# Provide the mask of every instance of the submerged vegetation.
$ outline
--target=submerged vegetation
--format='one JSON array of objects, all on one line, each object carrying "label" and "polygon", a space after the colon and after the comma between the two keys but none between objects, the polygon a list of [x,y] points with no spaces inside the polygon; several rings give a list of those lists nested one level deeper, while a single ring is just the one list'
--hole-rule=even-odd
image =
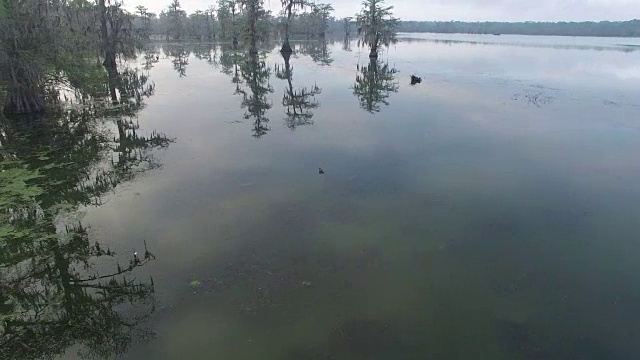
[{"label": "submerged vegetation", "polygon": [[[107,246],[93,241],[81,214],[81,208],[101,205],[105,196],[121,183],[133,179],[138,173],[160,166],[150,150],[167,147],[173,141],[162,133],[142,131],[137,115],[156,90],[145,70],[130,67],[121,60],[136,59],[141,43],[133,31],[133,17],[121,9],[121,3],[98,1],[95,5],[87,2],[25,1],[3,0],[0,27],[0,82],[6,89],[4,116],[0,115],[0,359],[29,359],[52,358],[62,355],[72,346],[81,344],[81,356],[104,358],[124,354],[134,341],[149,338],[153,334],[141,324],[154,310],[153,280],[134,279],[135,269],[155,259],[142,240],[138,247],[141,253],[117,254]],[[144,56],[145,68],[152,67],[154,57]]]},{"label": "submerged vegetation", "polygon": [[[105,78],[103,83],[94,83],[76,94],[74,106],[46,115],[35,115],[19,119],[1,119],[0,124],[0,184],[0,292],[0,357],[4,359],[36,359],[60,355],[70,346],[80,343],[88,356],[106,357],[124,353],[134,339],[145,339],[153,334],[140,324],[153,310],[153,279],[141,282],[128,275],[154,258],[145,245],[140,254],[118,256],[106,246],[92,241],[78,211],[79,207],[101,205],[103,196],[123,182],[132,179],[136,174],[159,165],[148,150],[169,146],[171,139],[154,131],[143,137],[135,115],[143,107],[145,99],[153,95],[154,87],[146,76],[135,70],[126,69],[119,75],[116,85]],[[97,258],[112,258],[108,267],[96,267]],[[118,311],[125,304],[129,305],[128,317]]]},{"label": "submerged vegetation", "polygon": [[[483,299],[521,295],[519,287],[540,293],[548,271],[537,273],[530,263],[516,274],[507,274],[512,264],[505,260],[499,280],[486,276],[488,292],[476,292],[477,279],[464,279],[472,270],[492,268],[476,263],[457,271],[456,250],[475,245],[494,263],[496,249],[468,237],[467,232],[494,239],[498,246],[534,228],[562,226],[539,251],[546,256],[558,236],[566,236],[564,224],[547,221],[549,213],[569,216],[572,225],[584,216],[549,201],[549,193],[539,193],[542,201],[526,208],[520,219],[501,219],[518,202],[531,202],[531,190],[510,193],[494,214],[481,213],[496,184],[521,183],[523,171],[497,172],[501,180],[483,173],[476,188],[458,180],[497,163],[478,123],[449,110],[470,96],[439,105],[449,94],[482,95],[492,88],[458,86],[453,69],[438,78],[437,60],[424,59],[425,41],[441,44],[443,40],[414,39],[415,53],[408,58],[396,57],[410,95],[381,121],[368,121],[391,104],[402,83],[395,65],[384,52],[397,41],[396,31],[407,28],[381,0],[365,0],[355,17],[335,19],[332,5],[308,0],[280,0],[281,13],[271,13],[263,0],[219,0],[202,10],[187,14],[179,0],[165,0],[166,9],[156,15],[142,5],[129,13],[121,0],[0,0],[0,360],[54,359],[78,351],[81,358],[123,358],[132,347],[155,336],[146,321],[155,314],[157,297],[172,306],[177,303],[156,295],[156,283],[143,267],[155,264],[154,245],[174,250],[182,246],[199,257],[185,266],[185,251],[174,259],[183,274],[161,274],[163,288],[171,280],[183,290],[157,290],[173,299],[175,292],[205,295],[229,307],[206,306],[224,313],[222,339],[239,338],[250,314],[251,329],[264,336],[264,328],[280,318],[300,332],[308,314],[312,325],[277,355],[293,358],[401,358],[407,354],[446,354],[459,329],[469,329],[468,314],[478,314],[477,293]],[[98,234],[84,214],[112,199],[116,189],[163,166],[156,153],[175,141],[147,123],[161,100],[173,111],[158,116],[190,138],[168,159],[192,159],[168,170],[160,201],[143,207],[154,211],[145,225],[160,223],[179,213],[185,217],[156,231],[169,240],[159,241],[137,221],[121,233],[124,240],[113,233]],[[518,354],[542,358],[557,351],[535,336],[537,328],[510,306],[504,331]],[[394,328],[395,312],[374,313],[397,305],[397,296],[383,297],[366,309],[360,304],[391,290],[406,296],[410,305],[428,303],[434,313],[409,313],[410,328]],[[533,111],[550,104],[561,106],[564,98],[543,79],[512,96]],[[496,312],[488,306],[467,337],[493,348],[492,339],[482,334]],[[494,144],[496,149],[517,145],[510,135],[526,136],[518,125]],[[157,63],[162,83],[180,84],[174,88],[157,89],[151,77]],[[137,196],[105,209],[105,213],[140,204]],[[458,201],[465,206],[461,217],[450,217],[450,206],[441,203]],[[429,61],[425,80],[408,72]],[[242,313],[237,328],[229,331],[226,320],[237,321],[230,308]],[[460,153],[439,158],[451,142]],[[473,30],[458,22],[441,31]],[[219,244],[215,259],[208,258],[209,242]],[[475,101],[463,110],[487,108],[485,101]],[[240,132],[228,131],[222,121],[239,124]],[[463,310],[461,320],[449,318],[453,308]],[[228,231],[219,243],[218,223]],[[198,170],[191,180],[181,177],[192,169]],[[397,248],[396,235],[408,238]],[[433,119],[418,116],[433,109]],[[414,214],[428,214],[433,224]],[[516,147],[503,153],[524,154]],[[279,126],[286,135],[270,133]],[[157,101],[143,114],[151,98]],[[502,124],[514,124],[506,114]],[[130,211],[130,220],[143,212]],[[503,163],[522,163],[518,157]],[[425,327],[431,340],[423,341]],[[567,259],[558,257],[563,270]],[[608,99],[607,106],[621,105]],[[558,168],[556,159],[547,167]]]},{"label": "submerged vegetation", "polygon": [[[90,88],[101,90],[92,94],[83,91],[73,106],[44,116],[34,115],[19,119],[1,119],[0,124],[0,210],[0,359],[36,359],[61,355],[73,344],[83,344],[83,355],[105,357],[124,353],[135,339],[145,339],[153,334],[140,324],[153,310],[153,280],[140,281],[131,276],[135,269],[154,259],[146,244],[139,244],[140,254],[118,255],[107,246],[93,242],[78,210],[82,207],[102,205],[105,194],[142,171],[159,166],[149,150],[168,146],[172,140],[154,131],[143,137],[135,115],[143,106],[145,98],[153,95],[154,89],[147,77],[134,70],[128,69],[120,73],[116,86],[107,80]],[[96,266],[99,258],[111,258],[108,266]],[[126,303],[127,315],[120,311]]]}]

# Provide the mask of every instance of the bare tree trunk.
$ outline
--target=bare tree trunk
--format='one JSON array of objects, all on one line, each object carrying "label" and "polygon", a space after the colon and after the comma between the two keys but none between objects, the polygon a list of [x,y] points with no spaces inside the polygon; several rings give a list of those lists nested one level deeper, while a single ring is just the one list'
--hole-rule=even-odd
[{"label": "bare tree trunk", "polygon": [[376,7],[375,8],[376,3],[372,3],[371,10],[372,22],[371,20],[372,25],[372,29],[375,33],[374,41],[371,45],[371,51],[369,57],[372,58],[376,58],[378,57],[378,53],[379,35],[378,25],[376,21],[377,20]]},{"label": "bare tree trunk", "polygon": [[99,0],[99,4],[101,15],[101,29],[102,45],[104,56],[103,66],[110,72],[113,71],[117,71],[116,55],[113,40],[110,35],[107,16],[108,16],[107,9],[105,5],[105,0]]},{"label": "bare tree trunk", "polygon": [[207,37],[210,42],[213,38],[213,33],[212,29],[211,20],[212,17],[211,13],[206,13],[207,19]]},{"label": "bare tree trunk", "polygon": [[251,41],[250,53],[257,53],[257,37],[256,24],[258,20],[258,16],[257,12],[256,5],[253,1],[251,4],[250,12],[249,17],[250,15],[250,31],[251,37],[250,41]]},{"label": "bare tree trunk", "polygon": [[378,56],[378,48],[377,44],[372,44],[371,49],[369,56],[371,58],[377,58]]},{"label": "bare tree trunk", "polygon": [[327,19],[326,15],[323,14],[322,17],[322,21],[321,28],[320,37],[324,39],[326,36],[326,32],[328,19]]},{"label": "bare tree trunk", "polygon": [[237,30],[236,18],[235,9],[233,9],[232,12],[232,30],[233,34],[232,38],[232,42],[234,46],[234,47],[238,45]]},{"label": "bare tree trunk", "polygon": [[285,25],[285,40],[281,50],[281,53],[286,54],[290,54],[293,52],[289,42],[290,20],[291,22],[292,12],[291,7],[290,5],[287,9],[288,12],[287,21]]},{"label": "bare tree trunk", "polygon": [[379,40],[379,35],[376,31],[374,42],[371,46],[371,51],[369,57],[372,58],[377,58],[378,56],[378,45],[380,41]]},{"label": "bare tree trunk", "polygon": [[118,75],[117,71],[111,70],[108,69],[108,81],[109,91],[112,103],[113,105],[119,104],[119,101],[118,96],[116,91],[116,87],[118,79]]}]

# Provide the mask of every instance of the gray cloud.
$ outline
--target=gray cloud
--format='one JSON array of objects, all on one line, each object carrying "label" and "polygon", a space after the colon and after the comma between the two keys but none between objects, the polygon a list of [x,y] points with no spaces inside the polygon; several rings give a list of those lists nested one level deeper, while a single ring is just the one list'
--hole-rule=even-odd
[{"label": "gray cloud", "polygon": [[[395,15],[405,20],[451,20],[474,21],[588,21],[611,20],[627,20],[640,17],[640,0],[486,0],[387,0],[387,4],[395,7]],[[361,5],[361,0],[321,0],[317,2],[327,2],[332,3],[335,9],[335,16],[339,17],[352,16],[358,11]],[[138,5],[143,5],[158,13],[169,4],[169,0],[162,1],[156,0],[128,0],[127,4],[130,9]],[[181,0],[183,7],[188,13],[198,9],[205,9],[216,2],[213,0]],[[276,13],[280,8],[280,0],[266,0],[265,5]]]}]

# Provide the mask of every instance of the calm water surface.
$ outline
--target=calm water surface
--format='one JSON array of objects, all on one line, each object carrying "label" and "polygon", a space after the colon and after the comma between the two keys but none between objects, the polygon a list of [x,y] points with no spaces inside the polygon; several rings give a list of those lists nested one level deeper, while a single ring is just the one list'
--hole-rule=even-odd
[{"label": "calm water surface", "polygon": [[[407,34],[374,64],[353,43],[301,44],[288,62],[274,49],[252,57],[224,46],[166,44],[160,47],[160,60],[149,72],[157,88],[137,117],[140,124],[176,139],[167,149],[153,152],[162,167],[150,170],[106,196],[103,206],[83,209],[90,238],[116,250],[124,263],[144,240],[157,259],[136,270],[137,279],[154,278],[156,309],[145,324],[156,336],[130,348],[125,359],[635,359],[640,349],[640,156],[640,53],[637,39],[609,39]],[[411,74],[423,77],[421,85],[409,85]],[[78,348],[71,348],[64,359],[75,359]]]}]

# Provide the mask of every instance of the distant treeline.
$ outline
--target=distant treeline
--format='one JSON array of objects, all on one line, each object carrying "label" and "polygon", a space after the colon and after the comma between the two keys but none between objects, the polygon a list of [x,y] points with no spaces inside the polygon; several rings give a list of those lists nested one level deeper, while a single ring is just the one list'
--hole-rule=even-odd
[{"label": "distant treeline", "polygon": [[640,37],[640,20],[631,20],[631,21],[609,22],[611,21],[595,22],[518,22],[514,23],[500,22],[462,22],[458,21],[442,22],[402,21],[400,27],[400,32],[422,32],[445,33],[490,34],[548,35],[561,36],[587,36],[610,37]]}]

